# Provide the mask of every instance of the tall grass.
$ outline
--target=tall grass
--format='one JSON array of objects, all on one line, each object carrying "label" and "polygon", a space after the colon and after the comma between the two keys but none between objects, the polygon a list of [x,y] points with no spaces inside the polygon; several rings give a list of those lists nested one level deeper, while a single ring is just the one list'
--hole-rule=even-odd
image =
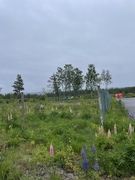
[{"label": "tall grass", "polygon": [[[33,177],[34,179],[43,178],[39,170],[39,164],[46,168],[46,170],[42,170],[49,173],[50,168],[58,172],[50,174],[50,178],[54,178],[59,179],[60,177],[58,173],[61,169],[65,172],[69,171],[76,174],[79,179],[91,178],[99,179],[108,177],[117,178],[121,178],[133,176],[135,173],[135,135],[133,131],[129,136],[128,132],[129,124],[130,122],[134,128],[135,126],[135,121],[128,118],[126,109],[120,101],[116,101],[112,99],[110,107],[105,116],[104,123],[103,132],[98,131],[101,125],[99,108],[97,99],[87,100],[82,100],[66,102],[47,102],[45,109],[41,111],[37,107],[45,102],[30,101],[25,104],[25,128],[22,132],[21,125],[21,112],[19,102],[14,102],[6,104],[4,101],[0,106],[0,137],[1,135],[0,144],[0,180],[11,179],[30,179]],[[87,146],[88,148],[87,155],[89,166],[87,173],[83,171],[82,165],[81,150]],[[50,158],[49,151],[50,144],[52,144],[54,148],[54,156]],[[100,168],[98,172],[94,170],[94,163],[97,158]],[[92,145],[95,144],[96,150],[96,155],[93,155],[92,150]],[[12,112],[12,120],[8,121],[8,114]],[[117,127],[117,134],[114,134],[114,123]],[[108,128],[111,132],[111,137],[107,137]]]}]

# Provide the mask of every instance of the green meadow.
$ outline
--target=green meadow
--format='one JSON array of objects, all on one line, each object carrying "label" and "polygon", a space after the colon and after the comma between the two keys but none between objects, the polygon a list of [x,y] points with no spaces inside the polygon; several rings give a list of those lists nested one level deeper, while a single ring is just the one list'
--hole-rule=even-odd
[{"label": "green meadow", "polygon": [[[121,101],[118,101],[112,97],[110,106],[105,115],[103,127],[101,125],[98,98],[90,99],[84,99],[82,98],[74,100],[75,99],[57,101],[49,100],[49,98],[45,101],[32,98],[24,102],[24,116],[23,118],[21,104],[19,100],[12,99],[9,101],[2,99],[0,101],[0,180],[41,180],[45,179],[50,180],[58,180],[73,179],[78,180],[93,179],[97,180],[104,179],[135,179],[135,135],[134,130],[135,124],[135,120],[128,117],[128,113]],[[53,148],[53,154],[50,154],[50,144]],[[39,108],[41,104],[44,105],[44,110]]]}]

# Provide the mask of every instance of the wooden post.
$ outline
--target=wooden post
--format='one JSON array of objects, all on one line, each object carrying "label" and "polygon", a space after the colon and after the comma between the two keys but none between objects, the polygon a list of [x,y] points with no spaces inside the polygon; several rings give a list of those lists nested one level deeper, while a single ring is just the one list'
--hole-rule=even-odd
[{"label": "wooden post", "polygon": [[22,92],[21,96],[22,110],[22,132],[24,130],[25,122],[24,109],[24,94]]}]

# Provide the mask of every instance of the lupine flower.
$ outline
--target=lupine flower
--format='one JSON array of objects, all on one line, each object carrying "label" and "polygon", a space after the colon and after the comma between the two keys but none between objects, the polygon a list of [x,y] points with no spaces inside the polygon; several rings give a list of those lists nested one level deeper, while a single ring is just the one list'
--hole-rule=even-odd
[{"label": "lupine flower", "polygon": [[109,139],[111,136],[111,132],[109,128],[107,136]]},{"label": "lupine flower", "polygon": [[89,151],[88,150],[88,146],[86,144],[85,148],[85,152]]},{"label": "lupine flower", "polygon": [[9,114],[8,117],[8,121],[12,120],[12,114]]},{"label": "lupine flower", "polygon": [[84,171],[87,171],[88,169],[88,160],[86,158],[83,160],[83,164],[82,167]]},{"label": "lupine flower", "polygon": [[96,151],[96,148],[94,144],[92,146],[92,151],[95,155]]},{"label": "lupine flower", "polygon": [[99,171],[100,168],[98,164],[98,160],[96,160],[94,165],[94,169],[95,171]]},{"label": "lupine flower", "polygon": [[50,156],[53,156],[54,154],[54,150],[52,144],[50,144]]},{"label": "lupine flower", "polygon": [[114,134],[117,134],[117,128],[115,123],[114,126]]},{"label": "lupine flower", "polygon": [[103,134],[104,131],[103,126],[99,126],[99,130],[98,128],[100,134]]},{"label": "lupine flower", "polygon": [[129,129],[130,135],[134,130],[132,126],[130,122],[129,127]]},{"label": "lupine flower", "polygon": [[83,160],[87,158],[86,157],[84,149],[82,147],[81,153]]}]

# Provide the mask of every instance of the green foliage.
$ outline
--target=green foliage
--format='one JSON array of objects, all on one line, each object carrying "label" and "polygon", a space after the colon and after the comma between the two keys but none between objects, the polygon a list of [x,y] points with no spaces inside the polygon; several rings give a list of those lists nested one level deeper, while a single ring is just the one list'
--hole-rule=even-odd
[{"label": "green foliage", "polygon": [[72,114],[69,112],[62,112],[60,115],[61,118],[66,119],[72,119]]},{"label": "green foliage", "polygon": [[[128,134],[129,124],[135,127],[135,122],[128,118],[126,109],[121,101],[117,101],[112,98],[110,107],[107,111],[104,121],[104,132],[99,132],[100,118],[98,103],[97,99],[80,99],[75,101],[53,102],[46,104],[45,110],[35,110],[36,104],[41,104],[41,102],[35,101],[27,102],[27,107],[25,110],[25,114],[26,126],[23,132],[21,129],[21,112],[19,108],[19,101],[1,104],[0,109],[0,154],[0,179],[4,180],[5,179],[32,179],[32,177],[37,178],[36,174],[38,170],[37,167],[39,163],[46,165],[46,171],[52,170],[47,179],[62,179],[59,174],[58,171],[62,170],[77,174],[79,179],[104,179],[108,177],[112,177],[112,179],[123,179],[126,177],[134,176],[135,172],[135,132]],[[84,172],[82,168],[82,160],[80,152],[87,144],[89,150],[86,154],[89,162],[89,168],[87,173]],[[97,159],[100,167],[99,171],[94,171],[94,165],[95,159]],[[54,148],[54,156],[50,156],[49,149],[51,142]],[[96,154],[93,154],[91,149],[94,142],[96,149]],[[13,120],[8,121],[8,114],[12,113]],[[114,123],[117,127],[117,134],[114,133]],[[107,137],[109,128],[111,132],[111,137]],[[26,171],[33,176],[26,176]],[[30,108],[30,112],[26,110]]]},{"label": "green foliage", "polygon": [[50,114],[50,116],[56,118],[58,116],[58,112],[56,111],[52,111]]},{"label": "green foliage", "polygon": [[0,179],[3,180],[7,179],[8,180],[19,180],[19,178],[22,172],[21,173],[21,169],[19,169],[16,165],[19,160],[17,160],[21,157],[20,156],[17,152],[15,155],[14,150],[11,150],[8,152],[3,153],[3,156],[1,153],[0,160]]},{"label": "green foliage", "polygon": [[50,165],[52,162],[52,158],[54,157],[50,157],[49,154],[49,150],[43,145],[39,145],[35,147],[32,154],[33,158],[33,161],[36,162],[43,162],[47,164],[48,165]]},{"label": "green foliage", "polygon": [[24,90],[23,84],[24,85],[22,78],[20,74],[17,74],[17,77],[16,81],[15,81],[13,86],[11,86],[15,89],[13,90],[15,94],[19,95],[21,92],[22,91]]},{"label": "green foliage", "polygon": [[102,80],[105,85],[105,86],[107,90],[108,85],[112,83],[111,80],[112,78],[110,74],[109,70],[102,70],[101,77],[101,82]]},{"label": "green foliage", "polygon": [[77,93],[81,88],[82,90],[82,86],[84,82],[83,78],[82,71],[81,71],[77,68],[75,68],[73,72],[73,82],[72,83],[73,91]]},{"label": "green foliage", "polygon": [[60,85],[60,82],[58,78],[57,74],[53,73],[53,74],[48,81],[49,84],[55,94],[58,98],[59,101],[59,99]]},{"label": "green foliage", "polygon": [[67,150],[63,151],[62,150],[57,152],[55,157],[55,161],[59,166],[65,168],[63,169],[67,168],[65,169],[70,169],[74,172],[78,172],[79,170],[79,164],[76,163],[76,157],[73,149],[71,145],[71,141],[69,137],[69,141],[66,147],[66,149]]},{"label": "green foliage", "polygon": [[47,118],[47,114],[44,112],[40,111],[38,114],[39,119],[41,120],[45,120]]},{"label": "green foliage", "polygon": [[87,112],[88,113],[83,113],[82,115],[82,119],[87,119],[85,120],[90,119],[91,119],[91,115]]},{"label": "green foliage", "polygon": [[86,89],[89,90],[93,90],[94,89],[96,84],[97,84],[98,79],[98,75],[99,75],[96,71],[95,66],[93,64],[89,64],[88,67],[87,71],[88,71],[86,74],[85,78],[86,82]]},{"label": "green foliage", "polygon": [[51,175],[48,180],[62,180],[61,175],[60,175],[55,172],[52,174]]},{"label": "green foliage", "polygon": [[57,72],[52,75],[49,79],[48,82],[51,88],[53,93],[58,97],[58,101],[60,95],[65,98],[67,95],[71,96],[71,91],[73,95],[78,95],[79,91],[81,91],[84,83],[85,82],[84,79],[83,72],[77,68],[75,68],[70,64],[65,64],[64,68],[59,67],[57,68]]},{"label": "green foliage", "polygon": [[107,136],[107,132],[102,134],[99,134],[96,139],[96,145],[99,151],[98,156],[100,165],[101,164],[102,164],[101,171],[102,174],[106,174],[108,176],[117,176],[124,177],[126,174],[128,177],[129,173],[130,172],[133,176],[135,167],[134,165],[135,159],[134,157],[135,153],[134,147],[135,149],[134,142],[135,142],[134,139],[135,135],[134,133],[128,138],[127,134],[124,129],[123,131],[118,133],[119,134],[112,134],[112,135],[109,139]]},{"label": "green foliage", "polygon": [[110,88],[109,91],[110,93],[116,95],[114,94],[121,93],[122,93],[124,97],[134,97],[135,95],[135,86],[131,87],[127,87],[119,88]]},{"label": "green foliage", "polygon": [[14,179],[18,180],[21,178],[19,178],[21,173],[20,170],[15,167],[12,163],[11,161],[10,163],[8,159],[8,161],[4,161],[1,165],[0,178],[2,180],[6,180],[4,179],[9,180],[16,180]]}]

